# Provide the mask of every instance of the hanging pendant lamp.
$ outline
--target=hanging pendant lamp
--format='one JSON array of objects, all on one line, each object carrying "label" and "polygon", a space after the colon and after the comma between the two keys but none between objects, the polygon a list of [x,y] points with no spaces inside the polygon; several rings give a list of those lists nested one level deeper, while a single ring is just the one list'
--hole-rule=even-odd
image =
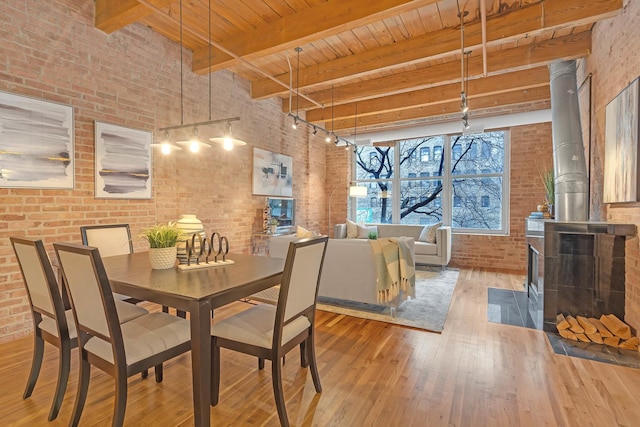
[{"label": "hanging pendant lamp", "polygon": [[231,128],[231,123],[229,120],[226,124],[226,129],[224,135],[221,137],[210,138],[210,141],[222,144],[224,149],[228,151],[232,150],[236,146],[242,146],[246,145],[246,142],[235,138],[233,138]]}]

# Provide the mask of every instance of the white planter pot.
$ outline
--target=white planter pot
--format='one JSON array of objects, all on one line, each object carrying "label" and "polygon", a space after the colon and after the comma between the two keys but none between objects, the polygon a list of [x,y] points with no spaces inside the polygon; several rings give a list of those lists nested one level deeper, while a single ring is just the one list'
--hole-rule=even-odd
[{"label": "white planter pot", "polygon": [[175,246],[171,247],[165,248],[149,248],[149,256],[151,267],[154,269],[167,269],[172,268],[175,266],[177,250]]}]

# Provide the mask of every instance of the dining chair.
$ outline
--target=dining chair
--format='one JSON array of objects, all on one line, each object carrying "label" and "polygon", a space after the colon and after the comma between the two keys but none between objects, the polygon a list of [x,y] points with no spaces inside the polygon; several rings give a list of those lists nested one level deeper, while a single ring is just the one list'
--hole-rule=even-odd
[{"label": "dining chair", "polygon": [[[49,422],[57,417],[65,393],[70,367],[70,350],[77,346],[77,333],[71,310],[66,308],[50,261],[43,244],[42,240],[16,237],[9,237],[21,270],[30,305],[34,327],[34,348],[31,369],[23,395],[24,399],[29,398],[32,394],[40,372],[44,353],[44,343],[48,342],[59,349],[59,365],[57,382],[53,400],[48,418]],[[118,315],[123,322],[149,313],[145,308],[118,301],[117,306]]]},{"label": "dining chair", "polygon": [[289,426],[284,399],[281,374],[282,368],[279,362],[287,352],[299,345],[301,353],[301,366],[305,368],[309,365],[315,388],[319,394],[322,390],[316,362],[314,338],[315,311],[319,284],[328,238],[324,237],[304,239],[290,243],[280,286],[277,305],[259,304],[213,324],[211,330],[211,347],[212,353],[211,406],[218,405],[220,384],[220,351],[221,347],[258,357],[260,361],[260,368],[264,368],[264,359],[271,360],[273,389],[279,419],[282,426]]},{"label": "dining chair", "polygon": [[90,366],[94,365],[115,378],[116,392],[112,425],[119,426],[123,424],[126,407],[127,393],[127,378],[152,367],[156,367],[156,381],[162,381],[162,363],[191,349],[189,320],[159,312],[149,313],[125,323],[119,324],[113,294],[98,248],[68,243],[54,243],[54,247],[62,268],[66,287],[69,294],[78,336],[80,368],[77,393],[70,425],[74,426],[78,425],[86,399],[90,376]]}]

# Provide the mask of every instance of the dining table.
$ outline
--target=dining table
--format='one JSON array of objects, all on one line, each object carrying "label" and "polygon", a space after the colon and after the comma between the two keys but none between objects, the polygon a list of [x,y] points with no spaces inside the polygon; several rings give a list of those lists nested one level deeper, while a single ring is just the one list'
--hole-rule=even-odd
[{"label": "dining table", "polygon": [[113,291],[187,312],[190,323],[194,420],[196,426],[210,426],[211,369],[210,330],[214,309],[249,296],[255,293],[269,288],[280,283],[284,267],[285,259],[230,253],[226,258],[234,263],[181,271],[177,268],[157,270],[151,268],[148,253],[140,252],[131,254],[105,257],[103,261]]}]

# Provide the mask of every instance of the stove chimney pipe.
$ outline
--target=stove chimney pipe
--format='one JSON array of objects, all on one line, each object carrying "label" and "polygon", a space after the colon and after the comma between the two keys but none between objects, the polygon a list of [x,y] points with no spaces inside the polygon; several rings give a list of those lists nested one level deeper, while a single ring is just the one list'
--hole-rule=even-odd
[{"label": "stove chimney pipe", "polygon": [[588,184],[586,163],[582,139],[579,109],[575,61],[559,61],[550,64],[550,81],[553,149],[555,184],[555,220],[563,222],[588,220]]}]

